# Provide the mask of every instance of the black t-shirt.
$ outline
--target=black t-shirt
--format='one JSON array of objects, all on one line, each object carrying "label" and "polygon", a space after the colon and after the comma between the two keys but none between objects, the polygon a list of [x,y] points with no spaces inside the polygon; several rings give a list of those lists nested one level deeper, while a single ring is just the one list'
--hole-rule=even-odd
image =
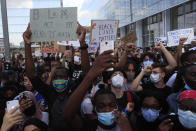
[{"label": "black t-shirt", "polygon": [[171,88],[167,86],[166,86],[163,88],[156,88],[153,83],[150,83],[146,84],[142,84],[143,90],[156,90],[162,92],[165,96],[166,99],[172,92],[171,93]]},{"label": "black t-shirt", "polygon": [[63,110],[64,112],[64,107],[68,99],[68,94],[65,93],[64,96],[59,96],[58,94],[53,87],[49,86],[42,82],[42,80],[38,77],[33,77],[35,78],[31,79],[31,82],[34,88],[43,96],[46,101],[48,105],[49,115],[49,125],[52,130],[57,131],[69,130],[69,126],[67,124],[64,119]]}]

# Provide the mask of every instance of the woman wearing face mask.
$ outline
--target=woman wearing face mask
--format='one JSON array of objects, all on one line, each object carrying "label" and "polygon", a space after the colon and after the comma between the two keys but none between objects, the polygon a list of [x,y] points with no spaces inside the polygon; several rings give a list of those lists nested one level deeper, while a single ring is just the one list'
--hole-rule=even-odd
[{"label": "woman wearing face mask", "polygon": [[164,120],[159,126],[159,131],[195,131],[196,129],[196,91],[194,90],[188,90],[181,92],[178,98],[178,108],[177,115],[174,116],[174,117]]},{"label": "woman wearing face mask", "polygon": [[126,71],[127,78],[127,82],[125,86],[125,90],[128,91],[130,86],[131,86],[132,81],[136,78],[134,77],[137,76],[138,72],[138,67],[137,67],[135,62],[132,60],[133,61],[128,61],[124,68],[125,73]]},{"label": "woman wearing face mask", "polygon": [[141,92],[141,109],[138,116],[137,120],[136,127],[138,131],[155,131],[157,130],[159,123],[160,125],[161,119],[165,116],[166,116],[168,109],[168,105],[165,99],[164,95],[162,95],[162,92],[153,90],[149,90]]}]

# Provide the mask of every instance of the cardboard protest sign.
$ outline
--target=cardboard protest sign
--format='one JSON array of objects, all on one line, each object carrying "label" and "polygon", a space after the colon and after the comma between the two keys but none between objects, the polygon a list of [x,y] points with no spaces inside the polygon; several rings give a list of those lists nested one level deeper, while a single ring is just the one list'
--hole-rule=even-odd
[{"label": "cardboard protest sign", "polygon": [[58,47],[56,42],[42,42],[41,45],[41,52],[44,53],[58,53],[59,52]]},{"label": "cardboard protest sign", "polygon": [[192,28],[187,28],[189,29],[184,29],[173,31],[168,32],[168,46],[175,46],[179,45],[179,42],[180,38],[184,38],[182,37],[188,38],[186,42],[183,44],[190,44],[191,42],[194,38],[194,29]]},{"label": "cardboard protest sign", "polygon": [[165,47],[167,44],[167,37],[155,37],[154,43],[155,42],[156,43],[161,42]]},{"label": "cardboard protest sign", "polygon": [[136,40],[137,42],[137,37],[135,29],[134,31],[129,32],[126,36],[121,39],[121,42],[122,40],[125,44],[126,43],[130,42],[135,43]]},{"label": "cardboard protest sign", "polygon": [[69,7],[65,8],[55,8],[35,9],[31,9],[30,12],[30,26],[32,33],[31,41],[34,42],[42,42],[49,41],[47,42],[56,41],[62,41],[64,40],[73,41],[77,40],[77,36],[76,32],[77,28],[77,8],[75,7]]},{"label": "cardboard protest sign", "polygon": [[116,39],[118,25],[118,21],[116,20],[92,20],[91,23],[91,43],[109,41],[115,41]]}]

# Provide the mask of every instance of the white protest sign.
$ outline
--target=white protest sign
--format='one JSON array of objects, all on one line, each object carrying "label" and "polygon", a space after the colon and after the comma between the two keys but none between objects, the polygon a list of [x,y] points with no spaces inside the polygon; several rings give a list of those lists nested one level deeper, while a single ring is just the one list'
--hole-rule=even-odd
[{"label": "white protest sign", "polygon": [[88,53],[96,53],[99,46],[99,44],[97,43],[91,43],[89,44],[88,45]]},{"label": "white protest sign", "polygon": [[38,56],[42,56],[42,54],[40,50],[36,50],[38,51],[35,51],[35,56],[40,57]]},{"label": "white protest sign", "polygon": [[61,41],[67,40],[70,41],[75,41],[77,40],[77,36],[76,32],[77,28],[77,8],[75,7],[69,7],[65,8],[55,8],[35,9],[31,9],[30,12],[30,26],[32,33],[31,41],[34,42],[42,42]]},{"label": "white protest sign", "polygon": [[167,44],[167,37],[155,37],[154,43],[155,42],[156,43],[161,42],[165,47]]},{"label": "white protest sign", "polygon": [[118,25],[118,21],[116,20],[92,20],[91,23],[91,43],[97,42],[100,43],[98,42],[111,41],[115,41],[116,39]]},{"label": "white protest sign", "polygon": [[188,38],[186,42],[183,44],[190,44],[191,42],[194,38],[194,29],[192,28],[187,28],[189,29],[184,29],[173,31],[168,32],[168,46],[175,46],[179,45],[179,42],[180,38],[186,37]]},{"label": "white protest sign", "polygon": [[80,47],[80,45],[79,41],[58,41],[57,44],[60,45],[67,46]]}]

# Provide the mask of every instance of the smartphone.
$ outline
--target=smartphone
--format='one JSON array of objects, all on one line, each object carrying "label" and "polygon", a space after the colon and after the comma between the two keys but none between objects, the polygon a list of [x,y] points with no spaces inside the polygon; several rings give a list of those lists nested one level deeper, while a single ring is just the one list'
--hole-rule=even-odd
[{"label": "smartphone", "polygon": [[[101,42],[100,45],[100,53],[101,55],[104,51],[113,50],[114,50],[114,41],[104,41],[106,42]],[[111,71],[114,69],[112,68],[111,68],[106,71]],[[114,55],[114,53],[111,54]]]},{"label": "smartphone", "polygon": [[110,50],[114,50],[114,41],[107,41],[105,42],[101,42],[100,45],[100,54],[101,54],[105,51]]},{"label": "smartphone", "polygon": [[[7,101],[6,106],[7,104],[7,111],[9,112],[10,111],[17,106],[19,106],[19,101],[17,100],[13,100],[11,101]],[[19,112],[19,109],[16,111]]]},{"label": "smartphone", "polygon": [[66,50],[70,50],[70,46],[66,46]]}]

